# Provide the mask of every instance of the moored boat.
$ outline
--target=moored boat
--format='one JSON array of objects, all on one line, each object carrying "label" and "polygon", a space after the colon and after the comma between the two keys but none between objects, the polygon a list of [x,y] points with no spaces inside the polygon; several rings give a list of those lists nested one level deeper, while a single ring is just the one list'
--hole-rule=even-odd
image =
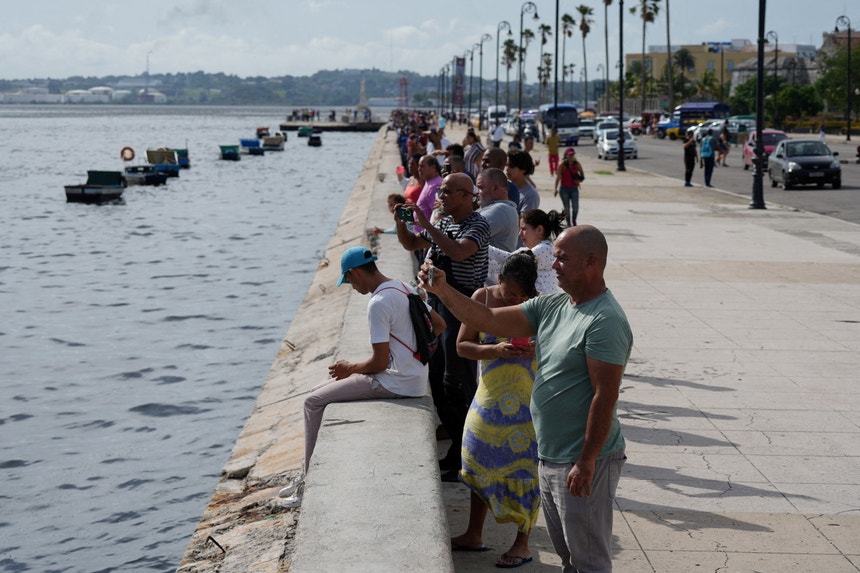
[{"label": "moored boat", "polygon": [[262,137],[262,147],[267,151],[284,151],[284,143],[286,140],[286,135],[282,133],[278,132],[274,135],[266,136]]},{"label": "moored boat", "polygon": [[261,139],[265,137],[270,135],[270,132],[268,127],[257,127],[256,132],[257,138]]},{"label": "moored boat", "polygon": [[299,127],[297,133],[298,137],[308,137],[314,132],[314,128],[313,128],[309,126],[301,126],[303,127]]},{"label": "moored boat", "polygon": [[241,158],[238,145],[220,145],[220,159],[225,160],[239,161]]},{"label": "moored boat", "polygon": [[187,148],[177,148],[173,149],[176,153],[179,165],[181,169],[186,169],[190,168],[190,160]]},{"label": "moored boat", "polygon": [[308,146],[311,146],[318,147],[322,145],[322,140],[320,135],[318,134],[311,134],[308,138]]},{"label": "moored boat", "polygon": [[164,173],[169,177],[179,177],[180,168],[178,155],[176,149],[161,148],[157,149],[146,149],[147,161],[154,166],[155,171]]},{"label": "moored boat", "polygon": [[259,139],[255,138],[242,138],[240,140],[241,152],[246,154],[253,155],[264,155],[264,150]]},{"label": "moored boat", "polygon": [[140,165],[128,166],[124,168],[124,173],[123,177],[127,185],[137,185],[158,186],[166,183],[168,177],[166,173],[161,171],[157,171],[153,165]]},{"label": "moored boat", "polygon": [[120,199],[125,188],[122,172],[116,171],[87,170],[88,175],[86,183],[77,185],[68,185],[64,186],[67,202],[75,202],[97,204]]}]

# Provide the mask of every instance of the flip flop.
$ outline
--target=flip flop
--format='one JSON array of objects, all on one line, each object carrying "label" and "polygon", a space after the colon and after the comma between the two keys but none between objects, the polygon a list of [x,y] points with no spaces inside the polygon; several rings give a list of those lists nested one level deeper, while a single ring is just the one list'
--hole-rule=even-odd
[{"label": "flip flop", "polygon": [[457,552],[484,552],[491,551],[493,549],[483,544],[481,547],[472,547],[464,545],[457,543],[451,540],[452,551]]},{"label": "flip flop", "polygon": [[508,555],[507,553],[503,553],[500,559],[515,559],[520,561],[513,564],[506,564],[498,562],[494,565],[498,568],[509,569],[517,568],[521,566],[529,563],[533,561],[533,557],[527,557],[512,555]]}]

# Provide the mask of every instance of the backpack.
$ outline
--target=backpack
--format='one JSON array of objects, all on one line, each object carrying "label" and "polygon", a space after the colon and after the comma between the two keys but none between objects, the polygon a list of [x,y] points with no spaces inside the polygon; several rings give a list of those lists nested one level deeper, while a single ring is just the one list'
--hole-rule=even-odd
[{"label": "backpack", "polygon": [[439,345],[439,338],[434,332],[429,310],[424,302],[418,294],[410,292],[404,283],[405,292],[392,286],[381,290],[393,289],[406,295],[409,303],[409,312],[415,335],[417,348],[413,349],[391,332],[391,336],[397,341],[411,351],[415,359],[426,365]]},{"label": "backpack", "polygon": [[704,157],[710,157],[713,153],[713,147],[712,143],[713,141],[711,136],[707,136],[702,139],[701,144],[701,155]]}]

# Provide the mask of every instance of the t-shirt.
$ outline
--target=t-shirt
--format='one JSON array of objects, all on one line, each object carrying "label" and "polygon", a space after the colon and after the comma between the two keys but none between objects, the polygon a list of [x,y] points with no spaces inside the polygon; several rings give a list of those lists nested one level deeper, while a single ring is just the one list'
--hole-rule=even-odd
[{"label": "t-shirt", "polygon": [[539,208],[540,202],[540,197],[536,189],[530,184],[528,182],[522,187],[518,188],[520,195],[520,199],[518,209],[520,213],[524,213],[530,210]]},{"label": "t-shirt", "polygon": [[[533,389],[531,412],[538,442],[538,454],[540,459],[556,463],[572,463],[578,459],[582,450],[589,411],[594,394],[587,368],[586,357],[617,365],[626,365],[632,349],[633,337],[626,315],[608,288],[603,294],[581,305],[573,305],[567,292],[536,297],[520,305],[536,335],[536,355],[538,368]],[[610,431],[598,457],[604,457],[623,449],[625,445],[616,411],[613,411]]]},{"label": "t-shirt", "polygon": [[553,294],[559,292],[558,282],[555,270],[551,268],[554,261],[554,246],[547,238],[530,249],[524,247],[519,250],[530,250],[534,256],[537,264],[537,279],[535,285],[536,290],[540,294]]},{"label": "t-shirt", "polygon": [[455,261],[446,255],[439,248],[425,229],[419,236],[432,244],[427,255],[433,260],[435,265],[442,266],[436,261],[443,260],[450,266],[442,269],[447,273],[449,269],[453,279],[448,281],[454,286],[460,286],[458,290],[470,296],[475,290],[483,285],[487,274],[488,264],[488,256],[487,252],[490,235],[490,229],[488,221],[476,211],[458,224],[450,215],[446,216],[434,226],[454,240],[467,239],[471,240],[478,245],[477,251],[463,261]]},{"label": "t-shirt", "polygon": [[[441,177],[438,176],[430,180],[426,181],[416,204],[422,211],[427,219],[431,220],[434,205],[437,197],[438,191],[443,181]],[[416,225],[415,230],[420,232],[424,228]]]},{"label": "t-shirt", "polygon": [[[410,313],[408,299],[405,293],[410,290],[402,281],[390,280],[379,285],[372,295],[367,307],[367,314],[370,331],[370,344],[389,342],[389,359],[386,370],[371,375],[385,388],[396,394],[404,396],[424,396],[428,389],[428,366],[423,364],[413,356],[412,349],[416,348],[415,335]],[[393,337],[395,336],[404,342],[409,348]]]},{"label": "t-shirt", "polygon": [[500,268],[500,261],[504,261],[510,253],[516,249],[518,244],[519,217],[515,203],[508,200],[497,200],[481,208],[479,212],[488,221],[490,229],[490,249],[495,248],[508,254],[500,256],[489,256],[486,284],[491,285],[496,284]]},{"label": "t-shirt", "polygon": [[557,133],[556,135],[551,135],[546,138],[545,143],[548,149],[548,155],[558,155],[560,144],[560,137]]},{"label": "t-shirt", "polygon": [[701,141],[701,150],[700,154],[702,158],[706,158],[714,156],[713,141],[712,136],[705,136]]}]

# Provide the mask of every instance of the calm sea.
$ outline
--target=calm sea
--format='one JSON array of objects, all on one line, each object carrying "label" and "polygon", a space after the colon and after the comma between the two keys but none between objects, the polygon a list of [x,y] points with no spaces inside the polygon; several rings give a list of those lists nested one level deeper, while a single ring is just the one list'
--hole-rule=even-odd
[{"label": "calm sea", "polygon": [[[373,142],[373,134],[326,133],[319,149],[290,133],[285,151],[231,162],[217,160],[219,144],[237,144],[240,137],[252,137],[258,125],[276,129],[288,110],[279,108],[236,108],[72,107],[0,106],[0,441],[0,571],[174,571],[297,308]],[[66,203],[62,185],[84,182],[87,169],[121,169],[120,149],[131,145],[140,159],[147,147],[188,147],[193,167],[163,187],[128,187],[122,204],[97,206]]]}]

